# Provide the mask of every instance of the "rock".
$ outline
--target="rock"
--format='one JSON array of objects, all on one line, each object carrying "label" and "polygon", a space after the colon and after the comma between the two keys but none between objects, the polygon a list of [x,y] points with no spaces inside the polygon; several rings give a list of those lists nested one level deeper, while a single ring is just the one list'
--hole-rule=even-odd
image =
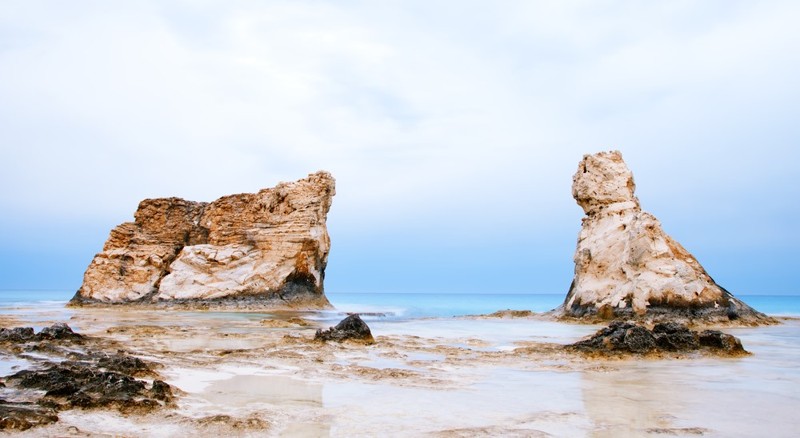
[{"label": "rock", "polygon": [[596,353],[608,355],[619,354],[637,354],[679,352],[683,353],[703,351],[717,355],[730,356],[744,355],[748,354],[744,349],[739,339],[715,330],[707,330],[699,334],[682,324],[672,322],[656,324],[652,331],[641,325],[629,322],[614,321],[607,327],[600,330],[589,338],[567,346],[566,348],[587,353]]},{"label": "rock", "polygon": [[294,183],[283,183],[257,193],[226,196],[210,203],[192,202],[177,198],[148,199],[141,202],[134,216],[134,222],[124,223],[112,230],[102,252],[97,254],[85,272],[82,286],[71,301],[72,305],[134,303],[147,304],[158,303],[174,305],[231,303],[244,306],[320,308],[330,306],[322,289],[330,242],[325,222],[335,191],[335,181],[328,172],[318,172]]},{"label": "rock", "polygon": [[646,353],[651,351],[656,348],[656,341],[653,333],[641,326],[629,323],[615,322],[609,326],[601,330],[589,339],[573,344],[577,349],[587,351],[597,350],[604,351],[616,351],[634,353]]},{"label": "rock", "polygon": [[55,364],[44,370],[23,370],[7,377],[7,382],[23,388],[46,391],[43,399],[38,403],[61,410],[78,407],[83,408],[115,408],[121,411],[130,412],[136,410],[147,412],[162,405],[158,400],[163,402],[172,398],[167,383],[161,382],[148,390],[145,382],[121,373],[110,371],[99,371],[92,363],[72,362],[66,361]]},{"label": "rock", "polygon": [[6,328],[0,328],[0,342],[21,343],[30,341],[35,339],[35,334],[33,328],[29,327],[19,327],[10,329]]},{"label": "rock", "polygon": [[721,350],[733,354],[745,352],[740,340],[732,335],[726,334],[716,330],[706,330],[698,334],[698,338],[699,344],[703,346]]},{"label": "rock", "polygon": [[624,162],[620,153],[615,151],[584,156],[573,179],[572,195],[585,212],[574,258],[575,274],[564,304],[555,311],[558,315],[586,320],[611,319],[672,320],[678,318],[690,321],[721,322],[745,325],[768,324],[776,322],[745,304],[715,282],[692,255],[663,231],[658,220],[648,213],[641,210],[639,201],[634,194],[635,186],[632,174]]},{"label": "rock", "polygon": [[83,338],[83,336],[74,332],[66,323],[56,323],[49,327],[43,328],[37,336],[40,339],[60,339],[58,340],[69,339],[74,340]]},{"label": "rock", "polygon": [[111,355],[106,351],[116,344],[100,338],[76,334],[67,324],[57,323],[34,334],[32,328],[0,329],[0,351],[4,357],[9,356],[25,359],[30,364],[29,368],[0,379],[3,396],[13,399],[13,403],[0,398],[0,429],[21,430],[58,421],[57,412],[74,408],[112,408],[124,413],[148,413],[158,408],[171,405],[174,396],[171,388],[167,383],[156,379],[151,383],[135,378],[140,376],[159,377],[148,363],[121,350],[115,350]]},{"label": "rock", "polygon": [[358,314],[353,314],[344,319],[334,327],[332,327],[325,331],[318,329],[315,335],[315,340],[328,341],[334,341],[341,342],[347,340],[352,340],[361,341],[366,343],[370,343],[374,342],[371,332],[367,324],[362,320]]},{"label": "rock", "polygon": [[36,426],[50,424],[59,420],[56,412],[52,409],[29,403],[11,403],[0,400],[0,430],[19,431],[24,431]]},{"label": "rock", "polygon": [[152,374],[152,370],[148,364],[137,357],[118,352],[116,355],[107,355],[100,358],[97,362],[97,366],[106,370],[125,374],[133,376],[147,376]]},{"label": "rock", "polygon": [[656,339],[656,343],[660,349],[671,351],[687,351],[699,349],[697,334],[689,329],[685,325],[673,322],[666,323],[659,323],[654,326],[653,332]]}]

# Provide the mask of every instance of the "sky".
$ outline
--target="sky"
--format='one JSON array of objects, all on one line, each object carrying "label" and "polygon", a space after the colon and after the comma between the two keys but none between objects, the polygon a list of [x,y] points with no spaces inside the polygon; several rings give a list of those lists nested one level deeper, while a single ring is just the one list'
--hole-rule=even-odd
[{"label": "sky", "polygon": [[573,275],[573,254],[583,213],[571,197],[571,179],[583,154],[619,149],[635,176],[641,206],[659,218],[665,230],[696,256],[715,280],[735,294],[800,294],[796,281],[799,259],[800,141],[800,1],[302,1],[141,1],[133,2],[4,0],[0,5],[0,289],[78,289],[84,270],[116,224],[131,220],[138,202],[145,198],[175,196],[206,202],[231,193],[252,192],[323,169],[337,178],[337,194],[327,220],[332,243],[325,284],[327,292],[566,293]]}]

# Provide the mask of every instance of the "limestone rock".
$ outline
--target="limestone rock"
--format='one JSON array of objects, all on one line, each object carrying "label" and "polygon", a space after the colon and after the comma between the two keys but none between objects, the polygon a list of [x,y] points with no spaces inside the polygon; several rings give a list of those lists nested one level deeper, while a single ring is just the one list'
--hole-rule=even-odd
[{"label": "limestone rock", "polygon": [[134,216],[134,222],[124,223],[112,230],[102,252],[96,255],[84,274],[84,282],[70,303],[76,305],[99,303],[148,303],[202,305],[223,303],[249,306],[318,308],[330,306],[323,292],[324,273],[330,248],[326,219],[335,191],[335,181],[328,172],[317,172],[301,180],[252,193],[227,196],[210,203],[192,202],[177,198],[148,199],[141,202]]},{"label": "limestone rock", "polygon": [[742,324],[772,323],[772,319],[752,309],[714,282],[695,258],[662,230],[661,225],[654,216],[641,210],[635,191],[633,176],[617,150],[584,156],[573,179],[572,195],[585,212],[574,258],[575,275],[564,304],[557,312],[564,316],[591,319],[637,318],[655,320],[681,318],[691,321],[698,320]]}]

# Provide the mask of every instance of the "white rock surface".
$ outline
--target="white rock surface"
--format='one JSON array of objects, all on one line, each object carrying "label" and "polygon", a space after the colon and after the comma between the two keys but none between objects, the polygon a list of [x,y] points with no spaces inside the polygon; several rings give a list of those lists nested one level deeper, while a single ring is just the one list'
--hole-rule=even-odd
[{"label": "white rock surface", "polygon": [[647,315],[682,316],[693,319],[738,320],[746,324],[769,319],[750,308],[714,282],[695,258],[662,230],[661,224],[654,216],[641,210],[635,191],[633,176],[618,151],[585,155],[573,178],[573,196],[585,212],[574,258],[575,274],[571,287],[561,311],[566,316],[611,318],[618,317],[641,317]]},{"label": "white rock surface", "polygon": [[304,307],[323,307],[328,305],[323,286],[324,274],[331,242],[326,227],[326,219],[335,190],[335,180],[326,172],[319,172],[297,182],[280,184],[274,188],[261,190],[257,193],[226,196],[210,203],[191,202],[176,198],[148,199],[140,204],[133,223],[124,223],[113,230],[101,253],[97,254],[85,273],[83,285],[73,300],[73,304],[106,303],[189,302],[223,300],[227,299],[271,306]]}]

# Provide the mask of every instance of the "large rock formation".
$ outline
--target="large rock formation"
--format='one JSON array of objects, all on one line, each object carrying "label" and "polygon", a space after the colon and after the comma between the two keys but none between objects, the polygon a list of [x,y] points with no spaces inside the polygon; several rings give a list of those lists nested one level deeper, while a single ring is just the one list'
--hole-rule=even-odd
[{"label": "large rock formation", "polygon": [[210,203],[192,202],[177,198],[148,199],[141,202],[134,216],[134,222],[123,223],[112,230],[102,252],[97,254],[85,272],[83,284],[71,302],[75,305],[91,303],[160,303],[201,305],[218,303],[272,307],[329,307],[323,292],[324,272],[330,247],[326,219],[335,191],[335,181],[328,172],[318,172],[296,182],[284,183],[255,193],[226,196]]},{"label": "large rock formation", "polygon": [[715,322],[734,321],[738,324],[772,323],[770,318],[754,310],[714,282],[695,258],[662,230],[660,223],[654,216],[641,210],[638,199],[634,194],[635,186],[632,174],[618,151],[584,156],[573,179],[572,195],[585,212],[575,254],[575,276],[563,306],[558,311],[565,316],[595,319],[634,318],[656,320],[678,318],[694,321]]}]

